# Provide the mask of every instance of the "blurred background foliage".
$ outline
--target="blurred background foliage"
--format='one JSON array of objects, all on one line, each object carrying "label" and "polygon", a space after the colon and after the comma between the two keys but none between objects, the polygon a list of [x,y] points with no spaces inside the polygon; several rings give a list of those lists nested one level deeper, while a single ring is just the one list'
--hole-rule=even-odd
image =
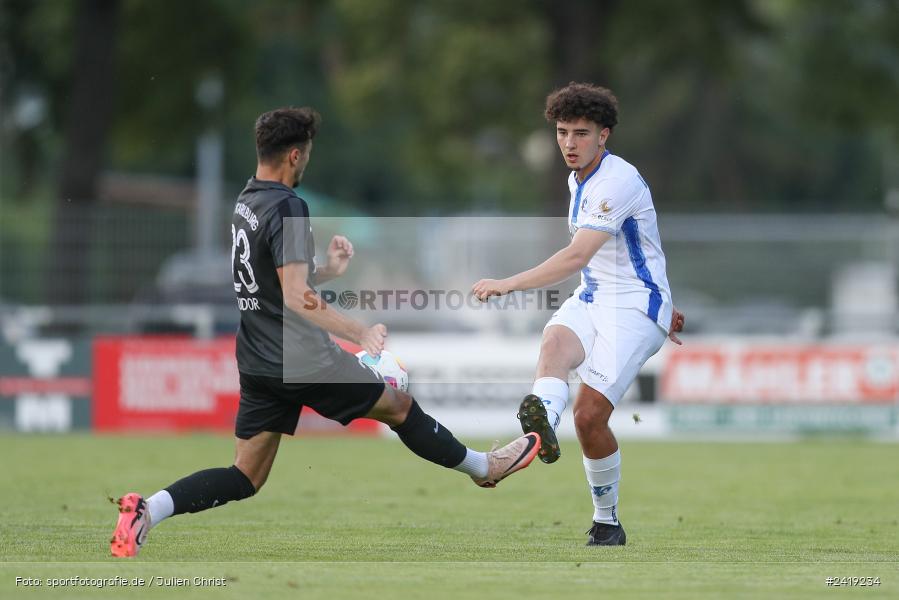
[{"label": "blurred background foliage", "polygon": [[[562,214],[567,203],[555,154],[545,157],[553,133],[541,116],[546,92],[572,79],[592,80],[614,89],[621,102],[621,120],[609,146],[642,169],[663,211],[871,211],[882,207],[886,162],[897,142],[899,82],[899,2],[885,0],[819,2],[811,0],[697,0],[675,5],[662,0],[628,3],[612,0],[529,1],[514,4],[468,0],[307,0],[301,1],[175,0],[2,0],[0,14],[3,130],[2,201],[25,202],[41,192],[52,197],[92,196],[90,184],[72,194],[58,178],[73,153],[88,157],[94,144],[101,158],[94,167],[75,169],[94,183],[102,170],[192,176],[195,137],[211,123],[225,131],[228,192],[237,191],[254,167],[252,124],[257,113],[283,104],[315,105],[325,118],[306,184],[372,214],[438,214],[472,210]],[[71,110],[77,86],[103,65],[77,60],[79,29],[107,41],[112,58],[93,106],[109,106],[102,121],[80,137],[77,154],[66,138],[76,137],[80,117]],[[216,110],[205,110],[197,100],[197,83],[213,75],[224,83],[223,101]],[[111,14],[97,29],[87,21]]]}]

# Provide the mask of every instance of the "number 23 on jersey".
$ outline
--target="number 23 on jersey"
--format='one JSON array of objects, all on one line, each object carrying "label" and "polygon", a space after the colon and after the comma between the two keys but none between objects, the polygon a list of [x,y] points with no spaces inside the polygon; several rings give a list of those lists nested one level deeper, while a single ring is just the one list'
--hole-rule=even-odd
[{"label": "number 23 on jersey", "polygon": [[250,260],[250,245],[246,232],[243,228],[237,229],[232,223],[231,227],[232,237],[232,251],[231,255],[234,287],[235,291],[239,293],[244,286],[249,294],[255,294],[259,289]]}]

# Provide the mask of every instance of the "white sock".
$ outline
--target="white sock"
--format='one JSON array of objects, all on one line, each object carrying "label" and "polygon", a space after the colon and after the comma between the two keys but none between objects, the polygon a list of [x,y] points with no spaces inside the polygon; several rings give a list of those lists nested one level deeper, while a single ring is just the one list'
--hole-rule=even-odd
[{"label": "white sock", "polygon": [[588,483],[590,487],[594,506],[593,521],[613,525],[618,525],[617,513],[618,493],[621,460],[620,449],[608,457],[598,459],[582,458]]},{"label": "white sock", "polygon": [[148,507],[151,528],[159,524],[160,522],[169,517],[174,513],[174,506],[172,496],[165,490],[161,490],[150,497],[146,500]]},{"label": "white sock", "polygon": [[467,452],[465,457],[461,463],[453,468],[453,469],[467,474],[474,477],[483,478],[487,476],[488,470],[487,453],[480,452],[467,448]]},{"label": "white sock", "polygon": [[566,381],[553,377],[542,377],[535,381],[532,389],[532,393],[541,398],[546,408],[548,418],[554,430],[558,427],[561,416],[567,405],[569,397],[569,387]]}]

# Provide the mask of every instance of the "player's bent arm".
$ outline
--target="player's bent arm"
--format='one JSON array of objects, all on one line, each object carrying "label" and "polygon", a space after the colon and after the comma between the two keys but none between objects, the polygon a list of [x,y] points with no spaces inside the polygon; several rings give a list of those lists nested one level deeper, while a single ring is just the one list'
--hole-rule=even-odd
[{"label": "player's bent arm", "polygon": [[587,229],[579,229],[572,239],[570,244],[539,265],[531,269],[512,276],[506,280],[510,291],[519,291],[544,287],[562,282],[587,266],[591,259],[607,240],[612,237],[609,232]]},{"label": "player's bent arm", "polygon": [[317,265],[313,274],[313,278],[316,285],[318,285],[337,278],[340,275],[330,269],[329,269],[327,265]]},{"label": "player's bent arm", "polygon": [[366,326],[332,308],[307,285],[308,265],[304,262],[292,262],[276,269],[282,286],[284,306],[328,332],[334,335],[358,344],[367,330]]}]

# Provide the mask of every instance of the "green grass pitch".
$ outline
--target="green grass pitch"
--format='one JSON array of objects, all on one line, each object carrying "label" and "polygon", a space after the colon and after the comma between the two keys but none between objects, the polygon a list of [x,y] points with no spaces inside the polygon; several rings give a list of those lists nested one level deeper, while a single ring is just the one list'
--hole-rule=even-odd
[{"label": "green grass pitch", "polygon": [[[255,498],[199,514],[174,517],[153,531],[140,557],[127,561],[108,557],[108,541],[117,513],[106,497],[133,490],[148,494],[197,469],[229,465],[233,450],[231,438],[205,435],[144,437],[38,436],[0,435],[3,476],[0,505],[0,597],[25,597],[356,598],[496,599],[555,598],[825,598],[853,593],[871,597],[899,597],[899,446],[848,439],[823,439],[789,443],[624,442],[620,514],[629,536],[624,548],[584,548],[592,508],[576,443],[564,443],[562,460],[549,466],[537,462],[492,490],[477,489],[466,476],[425,463],[392,439],[285,438],[268,484]],[[48,578],[144,578],[144,588],[48,587]],[[826,577],[878,577],[881,585],[852,591],[826,587]],[[199,587],[193,577],[226,578],[226,586]],[[189,586],[159,585],[155,577],[188,579]],[[41,587],[16,586],[16,577],[40,579]]]}]

